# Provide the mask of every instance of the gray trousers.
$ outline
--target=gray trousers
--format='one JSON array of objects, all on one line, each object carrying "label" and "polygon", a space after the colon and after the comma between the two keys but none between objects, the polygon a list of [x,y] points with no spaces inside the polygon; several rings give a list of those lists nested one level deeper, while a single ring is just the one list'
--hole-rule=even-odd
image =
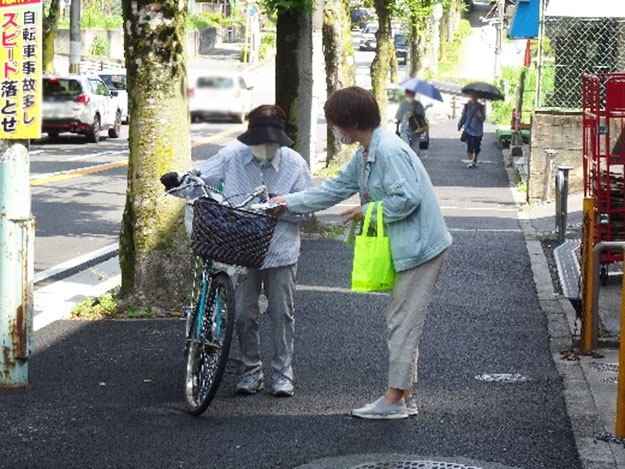
[{"label": "gray trousers", "polygon": [[419,156],[421,151],[420,148],[420,138],[418,135],[410,134],[406,131],[402,131],[401,136],[402,140],[409,145],[412,150]]},{"label": "gray trousers", "polygon": [[447,257],[447,250],[433,259],[415,268],[397,273],[389,307],[387,313],[389,364],[388,387],[403,390],[411,389],[417,380],[418,349],[427,311],[437,279]]},{"label": "gray trousers", "polygon": [[262,370],[262,363],[260,353],[259,322],[260,313],[259,302],[259,297],[263,289],[268,301],[268,313],[272,322],[273,356],[271,363],[274,372],[293,378],[292,364],[294,327],[294,300],[296,269],[296,264],[289,266],[266,269],[248,269],[247,277],[240,283],[235,292],[236,328],[244,376]]}]

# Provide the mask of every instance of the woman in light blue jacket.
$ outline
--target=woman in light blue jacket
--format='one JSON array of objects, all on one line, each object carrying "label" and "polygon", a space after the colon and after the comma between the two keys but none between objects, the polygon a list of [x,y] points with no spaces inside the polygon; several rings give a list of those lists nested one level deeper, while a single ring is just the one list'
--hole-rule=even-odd
[{"label": "woman in light blue jacket", "polygon": [[386,231],[390,239],[393,262],[397,275],[386,317],[388,329],[389,367],[388,387],[384,395],[371,404],[351,411],[353,416],[371,419],[396,419],[416,415],[417,409],[411,394],[416,377],[419,343],[428,307],[437,278],[446,258],[446,252],[452,241],[448,231],[429,177],[416,154],[396,135],[380,127],[380,111],[372,93],[358,87],[349,87],[334,93],[327,101],[325,107],[326,121],[331,125],[336,138],[343,144],[360,143],[361,147],[335,178],[327,180],[320,186],[296,193],[276,198],[276,202],[285,203],[290,213],[308,213],[328,208],[359,192],[362,205],[343,213],[344,222],[363,220],[368,204],[381,201]]}]

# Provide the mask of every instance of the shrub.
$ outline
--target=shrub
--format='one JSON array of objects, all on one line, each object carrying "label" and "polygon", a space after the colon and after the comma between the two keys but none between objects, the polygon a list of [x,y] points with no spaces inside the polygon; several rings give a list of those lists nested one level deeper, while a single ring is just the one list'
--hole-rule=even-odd
[{"label": "shrub", "polygon": [[100,36],[95,36],[91,44],[89,51],[90,51],[90,55],[95,56],[106,56],[109,52],[110,45],[108,39],[104,37]]}]

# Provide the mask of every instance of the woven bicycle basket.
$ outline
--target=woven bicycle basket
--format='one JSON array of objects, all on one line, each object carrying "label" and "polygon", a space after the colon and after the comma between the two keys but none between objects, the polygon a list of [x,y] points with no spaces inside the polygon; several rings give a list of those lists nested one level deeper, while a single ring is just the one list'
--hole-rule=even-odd
[{"label": "woven bicycle basket", "polygon": [[262,266],[270,244],[277,221],[276,218],[242,209],[238,209],[221,204],[210,199],[198,199],[194,204],[194,212],[191,242],[194,253],[205,260],[211,260],[228,264],[254,268],[258,268]]}]

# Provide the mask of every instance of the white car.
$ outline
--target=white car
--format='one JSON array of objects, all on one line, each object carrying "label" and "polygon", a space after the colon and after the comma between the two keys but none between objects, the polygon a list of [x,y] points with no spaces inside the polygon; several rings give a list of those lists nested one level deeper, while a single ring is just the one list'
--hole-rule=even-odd
[{"label": "white car", "polygon": [[121,111],[118,105],[115,92],[111,92],[103,81],[97,75],[44,75],[42,80],[43,84],[42,129],[50,138],[55,139],[62,132],[85,134],[90,142],[97,143],[100,139],[100,130],[108,130],[109,137],[116,138],[120,137],[121,123]]},{"label": "white car", "polygon": [[126,71],[117,71],[113,72],[99,73],[98,75],[105,83],[111,92],[117,91],[118,96],[117,97],[118,102],[122,115],[122,123],[129,123],[128,102],[127,82]]},{"label": "white car", "polygon": [[189,81],[189,107],[192,122],[217,116],[230,117],[242,124],[252,108],[252,87],[248,85],[242,75],[232,72],[208,72],[192,77]]},{"label": "white car", "polygon": [[375,34],[379,29],[378,25],[373,23],[368,23],[365,27],[362,33],[359,45],[359,50],[363,51],[366,50],[375,50],[376,48],[377,42]]}]

